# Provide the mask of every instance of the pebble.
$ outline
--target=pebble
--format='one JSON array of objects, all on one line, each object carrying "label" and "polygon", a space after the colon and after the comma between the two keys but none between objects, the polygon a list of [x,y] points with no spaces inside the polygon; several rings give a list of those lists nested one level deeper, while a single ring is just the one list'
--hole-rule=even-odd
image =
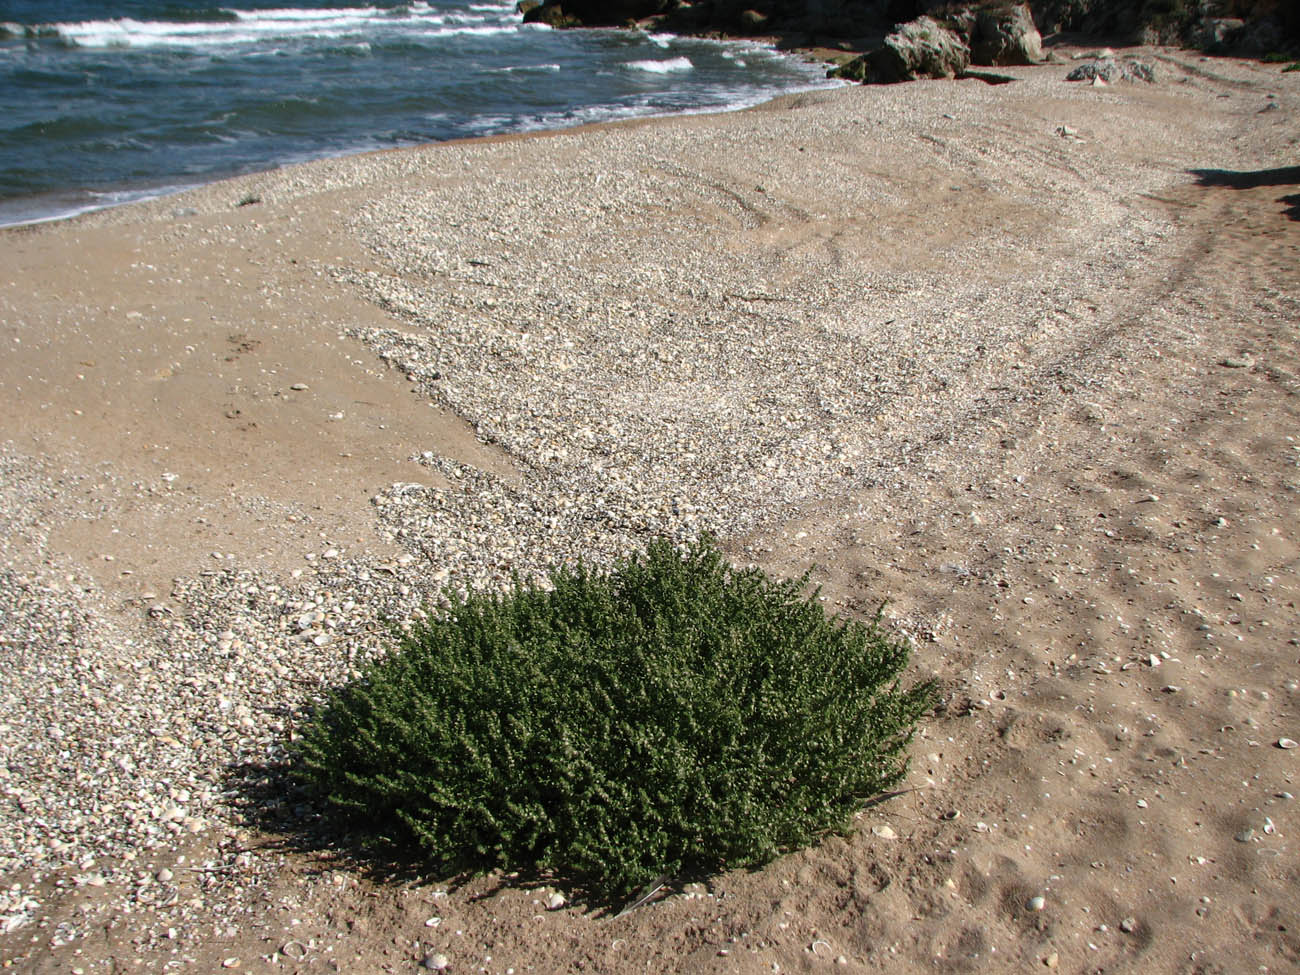
[{"label": "pebble", "polygon": [[1053,951],[1044,958],[1043,963],[1048,969],[1056,969],[1059,964],[1059,955],[1057,952]]},{"label": "pebble", "polygon": [[553,892],[547,896],[546,905],[549,910],[557,910],[563,908],[567,902],[565,896],[558,892]]},{"label": "pebble", "polygon": [[890,840],[895,839],[897,835],[894,829],[888,825],[872,826],[871,832],[876,836],[882,839]]},{"label": "pebble", "polygon": [[294,391],[305,391],[309,389],[309,387],[306,383],[299,382],[292,384],[289,388]]},{"label": "pebble", "polygon": [[440,971],[447,969],[450,964],[449,960],[445,954],[439,953],[430,953],[425,955],[422,964],[427,970]]},{"label": "pebble", "polygon": [[1120,930],[1125,933],[1132,933],[1136,927],[1136,919],[1132,915],[1121,920],[1119,924]]},{"label": "pebble", "polygon": [[1234,835],[1234,841],[1241,843],[1247,843],[1251,842],[1255,835],[1255,830],[1252,828],[1247,828]]},{"label": "pebble", "polygon": [[1046,903],[1045,897],[1041,895],[1037,895],[1030,898],[1026,903],[1026,909],[1032,912],[1040,912],[1045,909]]},{"label": "pebble", "polygon": [[1287,750],[1296,749],[1300,743],[1290,738],[1283,737],[1277,740],[1276,747]]}]

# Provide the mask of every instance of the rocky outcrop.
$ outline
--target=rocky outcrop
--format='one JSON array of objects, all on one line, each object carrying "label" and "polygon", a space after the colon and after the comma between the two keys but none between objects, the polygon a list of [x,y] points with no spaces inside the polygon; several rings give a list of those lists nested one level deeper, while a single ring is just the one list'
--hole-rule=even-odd
[{"label": "rocky outcrop", "polygon": [[1244,30],[1245,22],[1237,18],[1206,18],[1191,30],[1187,39],[1191,46],[1215,53],[1230,49],[1241,36]]},{"label": "rocky outcrop", "polygon": [[964,72],[970,63],[970,49],[959,34],[929,17],[922,17],[901,26],[886,38],[882,46],[830,72],[831,76],[872,84],[892,83],[929,78],[952,78]]},{"label": "rocky outcrop", "polygon": [[[1227,53],[1248,53],[1252,50],[1295,48],[1300,44],[1300,3],[1291,0],[1125,0],[1030,0],[1038,25],[1046,32],[1068,31],[1109,36],[1132,43],[1188,44]],[[1238,33],[1221,21],[1240,17],[1243,29]]]},{"label": "rocky outcrop", "polygon": [[[526,0],[525,19],[563,27],[623,26],[648,21],[651,28],[693,34],[752,36],[782,35],[796,43],[826,44],[840,38],[857,43],[890,30],[900,31],[899,23],[924,15],[959,36],[970,49],[971,63],[994,65],[1024,64],[1042,60],[1041,35],[1067,32],[1101,35],[1133,43],[1189,44],[1218,53],[1245,54],[1292,50],[1300,54],[1300,3],[1295,0],[1029,0],[1017,4],[1012,0]],[[865,60],[849,69],[847,77],[867,76],[871,65]]]},{"label": "rocky outcrop", "polygon": [[953,78],[965,73],[970,64],[987,65],[1023,65],[1043,61],[1042,41],[1027,3],[978,9],[968,7],[951,10],[942,22],[927,15],[899,26],[880,47],[829,72],[830,76],[866,83],[892,83],[928,78]]},{"label": "rocky outcrop", "polygon": [[978,65],[998,66],[1036,64],[1044,59],[1042,40],[1029,5],[1023,3],[1012,6],[982,9],[975,12],[970,41],[971,62]]},{"label": "rocky outcrop", "polygon": [[541,4],[524,12],[524,22],[542,22],[558,27],[576,27],[627,26],[641,20],[663,14],[676,4],[675,0],[545,0]]},{"label": "rocky outcrop", "polygon": [[1086,62],[1073,69],[1067,76],[1066,81],[1089,81],[1095,83],[1112,83],[1117,81],[1154,83],[1156,79],[1154,69],[1150,64],[1133,58],[1117,59],[1112,56],[1104,56]]}]

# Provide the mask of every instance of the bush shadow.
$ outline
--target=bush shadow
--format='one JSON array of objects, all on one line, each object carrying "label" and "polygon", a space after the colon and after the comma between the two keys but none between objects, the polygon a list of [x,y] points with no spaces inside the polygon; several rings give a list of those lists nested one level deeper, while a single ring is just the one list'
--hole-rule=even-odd
[{"label": "bush shadow", "polygon": [[435,885],[458,893],[473,884],[478,890],[469,897],[471,901],[487,900],[513,888],[552,886],[565,890],[574,901],[591,910],[596,917],[613,917],[698,881],[709,881],[711,875],[703,874],[661,879],[653,890],[622,899],[594,897],[584,876],[515,868],[506,873],[489,872],[490,866],[468,859],[452,870],[430,867],[422,850],[412,842],[377,840],[373,831],[346,820],[296,780],[291,762],[287,760],[233,763],[225,768],[222,782],[243,827],[258,831],[264,838],[260,848],[327,861],[331,868],[352,872],[378,885]]},{"label": "bush shadow", "polygon": [[450,877],[424,869],[418,851],[393,844],[377,844],[373,835],[341,820],[296,780],[291,763],[287,760],[234,763],[225,768],[222,782],[243,827],[259,831],[268,839],[264,846],[285,853],[294,853],[331,861],[337,867],[361,874],[376,882],[414,883],[435,882],[461,886],[468,877]]},{"label": "bush shadow", "polygon": [[[1193,169],[1188,172],[1197,179],[1197,185],[1204,187],[1219,187],[1241,190],[1278,186],[1300,185],[1300,166],[1289,166],[1262,170],[1240,171],[1221,169]],[[1286,205],[1283,214],[1292,221],[1300,221],[1300,194],[1292,194],[1278,198],[1277,202]]]},{"label": "bush shadow", "polygon": [[[467,860],[459,870],[430,869],[421,850],[415,844],[392,841],[376,842],[373,832],[351,826],[295,780],[290,761],[234,763],[226,767],[222,780],[245,828],[257,830],[265,838],[258,848],[323,860],[332,868],[354,873],[377,885],[434,885],[459,893],[472,885],[479,888],[468,897],[471,902],[488,900],[511,889],[551,886],[566,891],[573,902],[589,910],[594,918],[618,918],[650,903],[687,890],[692,884],[714,884],[719,873],[690,868],[675,876],[662,876],[626,898],[593,897],[585,876],[525,869],[486,873],[484,865]],[[884,792],[863,803],[864,811],[918,789],[906,788]],[[768,864],[739,868],[746,873],[760,873]]]},{"label": "bush shadow", "polygon": [[1234,189],[1250,189],[1268,186],[1300,185],[1300,165],[1261,170],[1243,171],[1210,168],[1189,170],[1190,174],[1196,177],[1198,185],[1208,187],[1226,187]]}]

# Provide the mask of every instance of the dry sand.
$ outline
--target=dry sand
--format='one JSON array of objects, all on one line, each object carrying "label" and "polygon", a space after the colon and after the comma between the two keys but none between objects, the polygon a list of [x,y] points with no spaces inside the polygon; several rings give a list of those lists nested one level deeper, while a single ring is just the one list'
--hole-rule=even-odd
[{"label": "dry sand", "polygon": [[[85,611],[150,640],[143,593],[220,566],[244,566],[287,581],[324,539],[374,561],[394,558],[406,536],[382,533],[369,499],[395,481],[445,488],[444,474],[409,459],[427,450],[529,489],[540,463],[501,429],[485,444],[483,417],[381,363],[372,330],[437,335],[437,326],[377,294],[376,278],[417,293],[445,288],[382,235],[438,198],[474,202],[474,185],[539,187],[518,206],[545,217],[570,164],[650,174],[667,158],[706,192],[636,202],[662,229],[716,249],[718,281],[770,279],[771,294],[720,302],[720,316],[748,320],[780,298],[818,351],[837,333],[865,341],[864,382],[896,389],[868,417],[827,412],[823,424],[842,440],[845,475],[770,441],[782,465],[746,472],[763,513],[723,540],[735,555],[786,575],[811,567],[831,607],[863,615],[888,598],[887,618],[916,641],[914,671],[940,677],[946,701],[917,738],[907,792],[866,810],[856,831],[749,873],[673,890],[621,918],[580,903],[546,911],[546,890],[496,876],[460,886],[380,876],[214,810],[205,826],[128,857],[62,864],[54,853],[12,862],[2,963],[26,972],[198,970],[408,972],[439,952],[456,972],[1070,971],[1277,972],[1300,970],[1298,751],[1276,743],[1300,737],[1297,499],[1300,495],[1300,76],[1273,67],[1151,50],[1161,83],[1097,89],[1064,84],[1065,64],[1017,70],[1017,84],[939,83],[824,93],[747,112],[311,164],[62,224],[0,233],[0,376],[6,456],[4,565],[8,574],[67,580]],[[557,206],[550,216],[573,278],[611,279],[672,245],[647,236],[629,256],[613,211],[606,251],[572,237],[574,222]],[[526,295],[556,256],[530,234],[523,242],[482,231],[480,253],[507,257],[500,282]],[[9,742],[5,823],[40,833],[20,797],[33,772]],[[76,647],[15,641],[10,627],[5,654],[68,656]],[[8,687],[5,734],[22,727],[23,687]],[[659,299],[692,314],[687,293],[666,278]]]}]

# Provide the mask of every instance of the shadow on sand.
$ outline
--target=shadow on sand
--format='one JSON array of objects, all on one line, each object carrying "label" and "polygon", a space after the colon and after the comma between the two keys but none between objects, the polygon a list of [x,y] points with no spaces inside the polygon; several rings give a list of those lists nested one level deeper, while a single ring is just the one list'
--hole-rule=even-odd
[{"label": "shadow on sand", "polygon": [[310,855],[366,875],[376,882],[414,883],[446,877],[430,877],[422,867],[417,851],[390,844],[376,843],[374,837],[332,816],[324,804],[297,784],[288,762],[252,762],[227,766],[223,783],[231,795],[245,825],[265,833],[268,848]]},{"label": "shadow on sand", "polygon": [[346,822],[296,781],[291,765],[284,761],[235,763],[226,768],[223,782],[234,802],[244,826],[263,833],[260,848],[305,856],[323,869],[338,869],[353,872],[379,887],[436,884],[451,891],[467,891],[469,902],[489,899],[508,889],[553,886],[567,891],[572,901],[581,904],[596,917],[613,917],[665,892],[679,891],[687,882],[708,880],[709,874],[692,872],[679,878],[664,877],[644,890],[625,898],[593,896],[587,878],[579,874],[516,868],[502,874],[490,863],[468,857],[452,866],[435,867],[413,841],[400,838],[385,839],[375,831],[384,831],[384,823]]},{"label": "shadow on sand", "polygon": [[[1238,171],[1219,169],[1195,169],[1188,172],[1197,179],[1198,185],[1206,187],[1223,187],[1240,190],[1276,186],[1300,185],[1300,165],[1270,169],[1249,171]],[[1291,194],[1277,199],[1287,207],[1283,212],[1290,220],[1300,221],[1300,194]]]}]

